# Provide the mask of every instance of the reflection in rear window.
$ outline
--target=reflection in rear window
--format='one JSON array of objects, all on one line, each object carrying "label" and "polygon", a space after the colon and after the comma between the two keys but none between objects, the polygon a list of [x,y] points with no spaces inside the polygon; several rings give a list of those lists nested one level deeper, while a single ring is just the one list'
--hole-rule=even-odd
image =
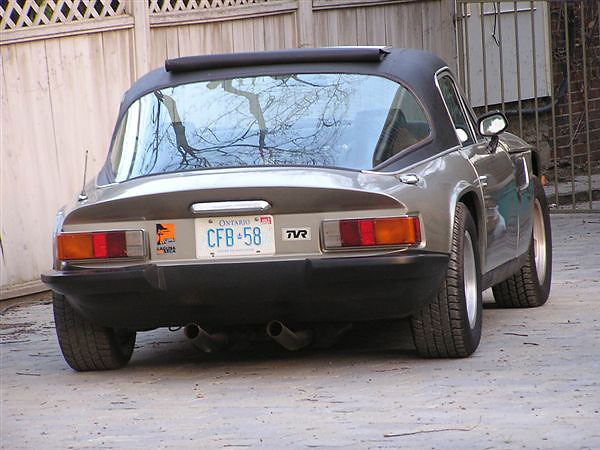
[{"label": "reflection in rear window", "polygon": [[309,166],[326,166],[368,170],[428,136],[430,131],[426,116],[412,93],[398,83],[376,76],[352,74],[290,74],[281,76],[264,76],[200,82],[161,89],[142,97],[132,104],[120,124],[112,150],[111,159],[116,182],[152,174],[225,167],[294,165]]}]

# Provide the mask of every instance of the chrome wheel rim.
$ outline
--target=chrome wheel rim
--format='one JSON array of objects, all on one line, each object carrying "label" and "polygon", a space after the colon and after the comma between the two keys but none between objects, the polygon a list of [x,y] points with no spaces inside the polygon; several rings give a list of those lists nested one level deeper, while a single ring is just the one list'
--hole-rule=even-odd
[{"label": "chrome wheel rim", "polygon": [[475,326],[477,314],[477,300],[478,300],[475,258],[472,240],[469,232],[465,230],[465,234],[463,242],[463,278],[465,299],[468,318],[471,329]]},{"label": "chrome wheel rim", "polygon": [[544,223],[544,217],[541,205],[536,198],[534,202],[533,227],[533,248],[535,265],[539,283],[541,285],[545,282],[546,263],[547,265],[546,256],[546,237]]}]

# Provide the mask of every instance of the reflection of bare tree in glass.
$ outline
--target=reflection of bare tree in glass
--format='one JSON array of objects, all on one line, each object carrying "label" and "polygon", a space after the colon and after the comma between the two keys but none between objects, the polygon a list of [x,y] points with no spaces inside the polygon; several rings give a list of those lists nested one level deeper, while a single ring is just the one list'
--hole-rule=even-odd
[{"label": "reflection of bare tree in glass", "polygon": [[[258,94],[238,89],[233,86],[233,80],[225,80],[220,83],[224,90],[227,92],[244,97],[248,102],[250,111],[257,123],[259,130],[258,151],[262,160],[264,160],[265,140],[267,129],[263,111],[261,107]],[[209,84],[209,88],[215,88],[218,86]]]},{"label": "reflection of bare tree in glass", "polygon": [[[195,105],[192,110],[183,112],[183,121],[178,110],[177,97],[179,88],[170,88],[172,94],[168,96],[165,90],[153,93],[158,101],[153,116],[152,142],[147,142],[148,163],[143,165],[145,173],[152,173],[159,158],[164,165],[173,167],[161,167],[161,171],[226,166],[287,164],[318,165],[334,165],[336,160],[336,144],[343,129],[348,123],[345,119],[356,78],[348,74],[320,78],[312,75],[313,80],[327,81],[322,83],[304,80],[301,75],[279,76],[214,81],[206,84],[207,89],[223,89],[221,96],[199,96],[200,102],[206,102],[208,97],[212,103]],[[213,104],[218,105],[227,105],[226,111],[209,118],[204,116]],[[161,104],[168,113],[168,121],[160,117]],[[170,162],[166,161],[166,153],[170,154]]]}]

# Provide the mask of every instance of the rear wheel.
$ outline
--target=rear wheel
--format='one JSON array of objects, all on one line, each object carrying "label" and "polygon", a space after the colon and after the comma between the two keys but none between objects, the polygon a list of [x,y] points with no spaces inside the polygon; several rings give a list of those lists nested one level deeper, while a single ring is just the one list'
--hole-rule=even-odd
[{"label": "rear wheel", "polygon": [[507,308],[522,307],[535,307],[543,305],[548,300],[551,283],[552,259],[551,228],[548,207],[544,191],[538,178],[534,176],[532,180],[534,187],[534,203],[532,215],[533,225],[531,240],[525,263],[517,272],[504,281],[494,286],[493,291],[495,301],[499,306]]},{"label": "rear wheel", "polygon": [[418,353],[425,357],[465,357],[471,355],[479,345],[482,326],[482,308],[480,264],[476,226],[467,208],[463,203],[458,203],[455,214],[450,259],[445,279],[438,292],[428,305],[411,318],[411,322],[414,340]]},{"label": "rear wheel", "polygon": [[116,369],[125,365],[131,359],[136,337],[136,332],[122,332],[99,326],[82,317],[69,303],[62,294],[53,293],[53,306],[56,330],[59,344],[64,358],[71,368],[77,371],[105,370]]}]

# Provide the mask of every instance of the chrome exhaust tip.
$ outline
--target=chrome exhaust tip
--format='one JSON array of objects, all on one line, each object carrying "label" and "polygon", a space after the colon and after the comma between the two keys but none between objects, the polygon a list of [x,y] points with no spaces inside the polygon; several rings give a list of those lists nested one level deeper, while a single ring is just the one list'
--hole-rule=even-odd
[{"label": "chrome exhaust tip", "polygon": [[313,335],[312,331],[304,330],[293,332],[281,322],[276,320],[273,320],[267,324],[266,331],[268,336],[277,342],[286,349],[291,351],[298,350],[312,343]]},{"label": "chrome exhaust tip", "polygon": [[194,323],[190,323],[184,327],[184,335],[189,339],[195,347],[206,353],[212,353],[221,349],[227,345],[229,340],[227,334],[223,333],[219,333],[209,334],[198,325]]}]

